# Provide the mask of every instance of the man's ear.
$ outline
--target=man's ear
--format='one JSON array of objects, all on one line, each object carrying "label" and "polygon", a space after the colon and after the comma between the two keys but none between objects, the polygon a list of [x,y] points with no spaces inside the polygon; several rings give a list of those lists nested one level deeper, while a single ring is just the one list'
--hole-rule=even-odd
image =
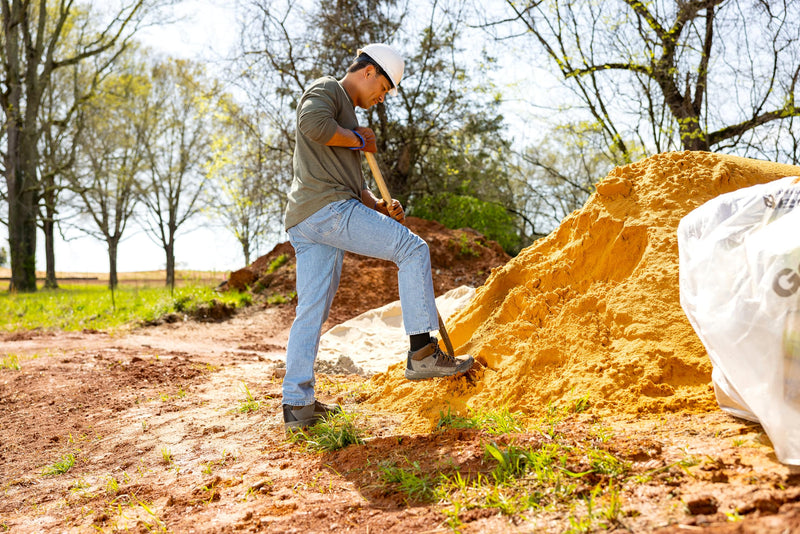
[{"label": "man's ear", "polygon": [[374,66],[372,65],[367,65],[363,70],[365,80],[366,79],[368,79],[376,74],[376,70]]}]

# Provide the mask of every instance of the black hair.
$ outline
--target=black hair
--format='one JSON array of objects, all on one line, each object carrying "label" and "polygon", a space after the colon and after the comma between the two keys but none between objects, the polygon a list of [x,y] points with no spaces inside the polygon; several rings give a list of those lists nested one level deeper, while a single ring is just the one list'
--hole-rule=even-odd
[{"label": "black hair", "polygon": [[385,77],[389,81],[392,88],[396,87],[394,82],[391,78],[378,63],[365,53],[361,53],[350,65],[347,70],[348,73],[356,72],[365,68],[369,65],[371,65],[375,68],[377,73]]}]

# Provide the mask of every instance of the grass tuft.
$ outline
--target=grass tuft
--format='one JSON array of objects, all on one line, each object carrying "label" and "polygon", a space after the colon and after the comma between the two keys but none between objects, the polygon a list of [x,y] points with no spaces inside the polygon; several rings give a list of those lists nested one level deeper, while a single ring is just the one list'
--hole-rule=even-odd
[{"label": "grass tuft", "polygon": [[9,353],[0,360],[0,369],[19,370],[21,369],[20,361],[18,355]]},{"label": "grass tuft", "polygon": [[270,274],[274,272],[283,265],[287,263],[289,259],[288,254],[281,254],[273,260],[267,268],[265,274]]},{"label": "grass tuft", "polygon": [[75,464],[76,459],[73,453],[69,453],[64,455],[58,460],[52,464],[44,468],[42,472],[43,476],[54,476],[67,473]]},{"label": "grass tuft", "polygon": [[452,414],[449,408],[447,412],[440,412],[440,417],[435,428],[440,429],[453,428],[458,429],[473,428],[482,430],[493,435],[497,435],[522,432],[524,428],[518,421],[523,415],[518,412],[511,412],[505,407],[498,410],[485,410],[481,409],[469,410],[469,416],[464,416]]},{"label": "grass tuft", "polygon": [[402,468],[390,463],[381,465],[381,478],[384,483],[396,485],[400,491],[404,493],[412,500],[416,502],[431,502],[436,494],[437,485],[433,479],[428,475],[422,473],[419,463],[415,461],[410,464],[410,469]]},{"label": "grass tuft", "polygon": [[355,416],[343,412],[331,416],[306,430],[294,430],[289,433],[289,440],[295,443],[304,443],[313,450],[324,452],[330,452],[341,449],[353,444],[359,445],[364,443],[361,430],[356,427],[354,423]]},{"label": "grass tuft", "polygon": [[250,413],[257,412],[260,407],[260,402],[255,399],[244,381],[242,381],[241,386],[242,391],[245,395],[245,400],[240,403],[239,412],[244,413]]}]

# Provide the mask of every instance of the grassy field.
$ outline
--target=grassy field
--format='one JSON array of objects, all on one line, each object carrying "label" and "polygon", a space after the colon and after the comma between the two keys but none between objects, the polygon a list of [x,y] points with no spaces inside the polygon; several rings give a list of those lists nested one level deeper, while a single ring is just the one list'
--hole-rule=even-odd
[{"label": "grassy field", "polygon": [[[229,272],[185,270],[180,270],[175,272],[176,286],[191,285],[209,285],[213,287],[228,278]],[[165,285],[166,274],[164,270],[150,271],[124,272],[118,273],[118,281],[125,286],[142,287],[160,287]],[[107,272],[58,272],[57,279],[59,285],[68,285],[72,286],[83,285],[107,285],[109,277]],[[10,268],[0,268],[0,286],[7,288],[7,284],[10,279],[11,272]],[[37,278],[40,288],[44,286],[45,272],[37,271]]]},{"label": "grassy field", "polygon": [[[35,293],[13,293],[6,290],[0,292],[0,331],[6,332],[37,329],[80,330],[87,329],[110,330],[154,320],[172,313],[192,313],[203,307],[213,306],[215,302],[235,307],[241,307],[250,304],[250,295],[234,292],[218,293],[213,290],[220,281],[215,278],[209,279],[208,273],[181,273],[174,292],[164,286],[163,271],[160,277],[155,273],[128,273],[120,279],[120,286],[112,293],[106,286],[107,281],[99,276],[89,282],[78,282],[62,283],[59,289],[51,290],[41,289]],[[64,275],[63,280],[70,278]]]}]

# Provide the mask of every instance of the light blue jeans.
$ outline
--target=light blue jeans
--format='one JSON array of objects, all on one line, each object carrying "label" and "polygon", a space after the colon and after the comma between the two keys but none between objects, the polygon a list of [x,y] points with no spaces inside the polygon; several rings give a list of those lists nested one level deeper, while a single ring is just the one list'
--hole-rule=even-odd
[{"label": "light blue jeans", "polygon": [[432,278],[429,249],[425,241],[398,222],[367,207],[355,198],[331,203],[287,231],[296,253],[296,284],[298,300],[295,319],[291,328],[287,348],[286,374],[283,383],[283,403],[294,406],[305,406],[313,403],[315,381],[313,368],[317,353],[323,324],[326,320],[340,280],[344,251],[392,261],[399,267],[398,282],[404,328],[408,335],[430,332],[439,329]]}]

